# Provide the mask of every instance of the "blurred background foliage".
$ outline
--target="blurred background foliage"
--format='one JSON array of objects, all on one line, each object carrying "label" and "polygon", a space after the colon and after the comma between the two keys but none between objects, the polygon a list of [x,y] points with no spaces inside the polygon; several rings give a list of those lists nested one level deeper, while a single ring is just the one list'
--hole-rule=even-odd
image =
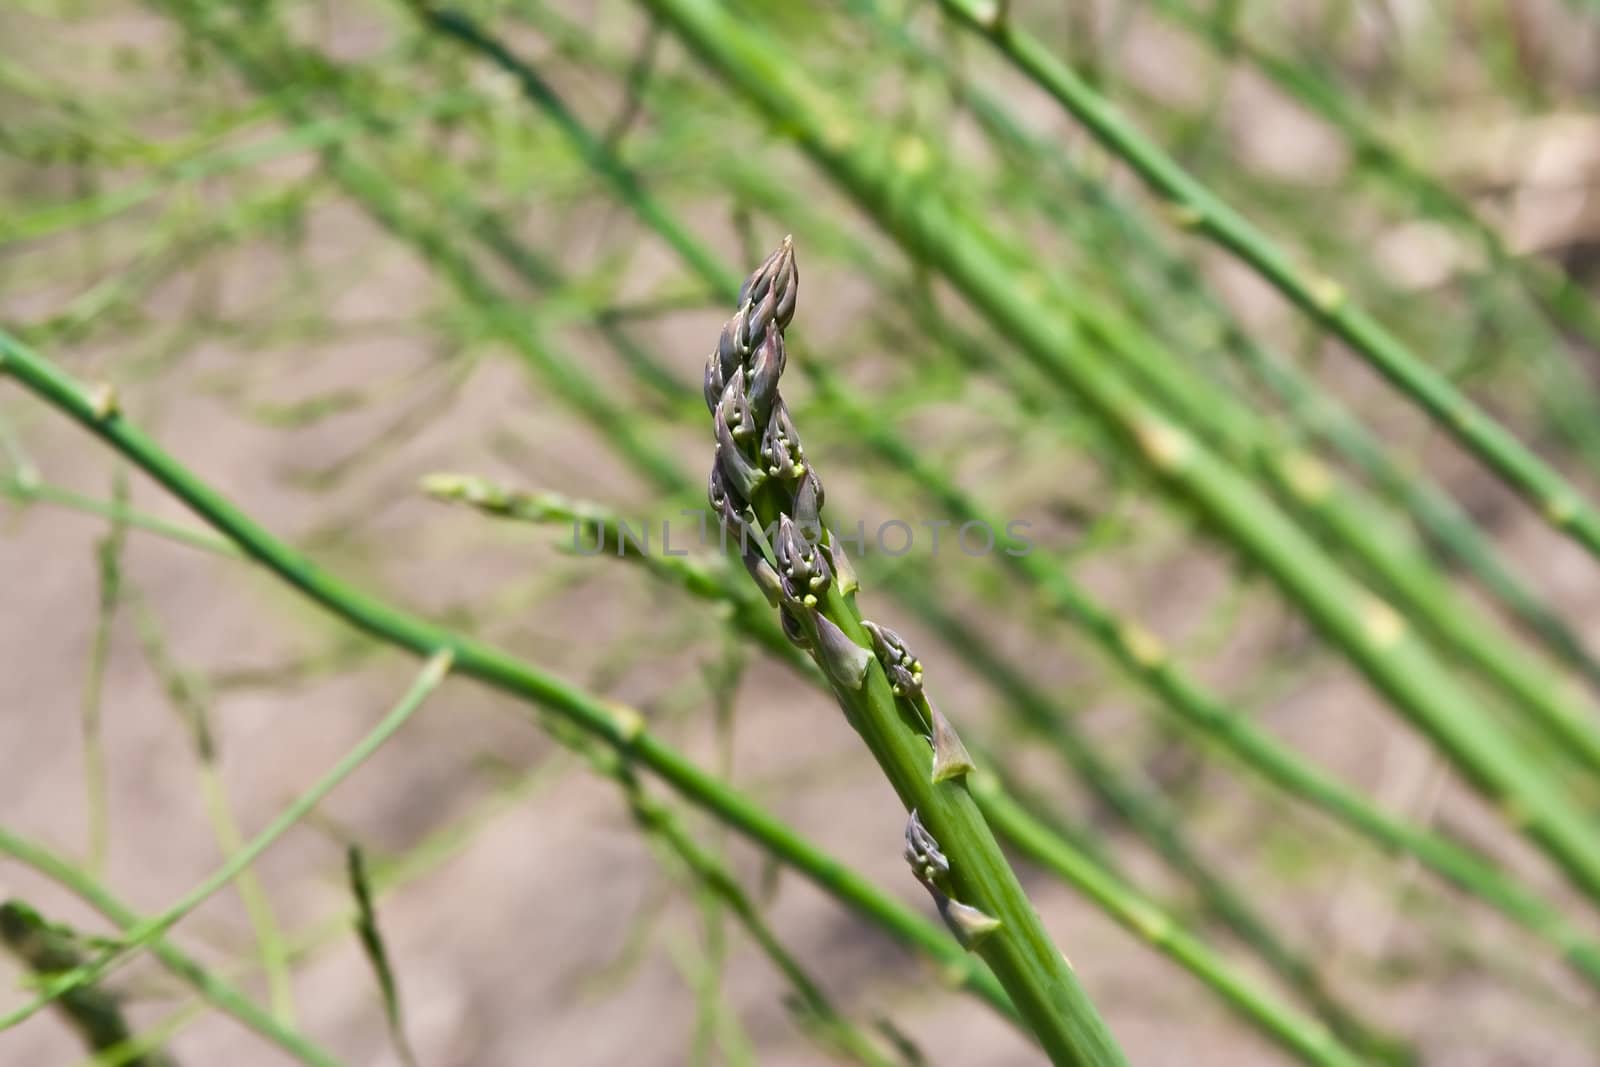
[{"label": "blurred background foliage", "polygon": [[[1600,250],[1600,24],[1578,0],[1102,0],[1096,3],[424,0],[12,0],[0,14],[0,368],[40,392],[40,360],[82,382],[81,401],[1,390],[0,876],[5,1062],[815,1063],[1037,1063],[978,968],[943,935],[900,857],[902,814],[871,761],[737,567],[691,544],[711,451],[699,374],[744,275],[792,233],[803,279],[785,390],[840,529],[864,524],[863,606],[913,642],[935,695],[988,771],[973,787],[1075,971],[1134,1063],[1592,1064],[1600,964],[1600,660],[1596,660],[1600,312],[1591,298]],[[324,573],[405,609],[359,635],[238,557],[264,553],[236,528],[209,532],[148,477],[162,462],[109,432],[110,450],[48,407],[87,422],[125,420]],[[404,621],[425,619],[508,650],[541,674],[516,675],[468,648],[420,677],[400,653],[457,645]],[[622,518],[657,532],[645,558],[572,553],[573,537]],[[960,552],[958,527],[1025,522],[1031,554]],[[97,958],[117,965],[32,1016],[50,980]],[[160,936],[105,940],[178,900],[195,913]],[[871,533],[896,518],[914,528],[910,552],[881,551]],[[206,880],[266,828],[260,861]],[[391,705],[394,739],[352,748]],[[691,556],[663,555],[662,520]]]}]

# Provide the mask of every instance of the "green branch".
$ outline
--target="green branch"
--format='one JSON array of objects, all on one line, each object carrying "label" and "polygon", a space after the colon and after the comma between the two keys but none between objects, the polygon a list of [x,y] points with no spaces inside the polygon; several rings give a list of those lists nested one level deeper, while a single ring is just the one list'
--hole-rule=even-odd
[{"label": "green branch", "polygon": [[988,0],[938,0],[964,26],[980,34],[1075,117],[1110,152],[1123,161],[1155,191],[1173,203],[1175,216],[1188,228],[1230,251],[1319,325],[1336,335],[1534,506],[1543,519],[1600,558],[1600,511],[1574,486],[1409,349],[1398,337],[1350,301],[1335,281],[1305,272],[1271,239],[1187,173],[1037,39],[1009,22],[994,22]]}]

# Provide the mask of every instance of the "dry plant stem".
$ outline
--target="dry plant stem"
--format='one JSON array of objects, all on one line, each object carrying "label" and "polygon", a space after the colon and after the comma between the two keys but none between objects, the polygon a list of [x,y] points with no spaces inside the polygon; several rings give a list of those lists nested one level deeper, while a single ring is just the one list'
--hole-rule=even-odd
[{"label": "dry plant stem", "polygon": [[1576,488],[1434,370],[1376,320],[1349,301],[1335,281],[1308,274],[1260,230],[1189,175],[1036,38],[1013,25],[996,26],[986,21],[983,0],[938,0],[963,25],[980,34],[1075,117],[1109,151],[1121,159],[1155,191],[1170,200],[1186,226],[1232,253],[1318,324],[1331,331],[1532,504],[1544,520],[1600,558],[1600,511]]},{"label": "dry plant stem", "polygon": [[405,1027],[403,1009],[396,972],[378,922],[373,890],[363,851],[358,845],[352,844],[346,848],[346,867],[350,889],[356,905],[356,915],[353,925],[378,986],[391,1045],[405,1067],[417,1067],[418,1062]]},{"label": "dry plant stem", "polygon": [[694,839],[671,808],[649,796],[626,762],[613,752],[589,745],[589,756],[596,771],[613,779],[620,787],[635,819],[645,832],[660,839],[708,892],[723,903],[790,985],[802,1008],[823,1027],[852,1059],[869,1067],[893,1067],[894,1062],[836,1009],[822,989],[783,944],[763,918],[759,907],[741,887],[737,878],[717,856]]},{"label": "dry plant stem", "polygon": [[[296,1030],[285,1027],[241,991],[209,971],[159,935],[149,942],[149,948],[166,969],[196,989],[207,1002],[310,1067],[344,1067],[341,1061]],[[38,844],[0,827],[0,853],[33,869],[74,893],[128,934],[149,924],[143,919],[103,888],[97,880]]]},{"label": "dry plant stem", "polygon": [[[1050,939],[962,780],[968,766],[956,768],[953,735],[924,701],[912,700],[931,726],[910,726],[905,713],[906,684],[891,683],[878,630],[870,637],[855,603],[855,579],[837,545],[824,532],[822,484],[808,464],[778,387],[785,362],[783,331],[794,314],[799,285],[792,246],[788,240],[742,287],[742,302],[707,362],[705,395],[718,443],[711,479],[710,501],[730,538],[737,537],[753,577],[784,617],[786,634],[809,653],[827,678],[844,715],[864,741],[912,817],[909,833],[919,877],[932,886],[921,865],[942,850],[950,902],[935,894],[947,919],[954,913],[969,922],[952,926],[987,962],[1054,1063],[1092,1067],[1126,1062],[1063,956]],[[932,837],[919,842],[915,835],[919,820]],[[772,551],[761,545],[776,530]],[[866,650],[877,644],[877,659]]]},{"label": "dry plant stem", "polygon": [[115,412],[107,413],[96,406],[94,393],[0,330],[0,375],[8,375],[118,450],[257,562],[323,608],[384,643],[425,656],[444,648],[454,653],[454,670],[551,710],[656,774],[691,802],[717,816],[887,933],[935,960],[948,982],[976,993],[1009,1017],[1014,1014],[1007,996],[987,970],[960,949],[946,933],[818,849],[726,783],[706,773],[645,729],[643,717],[634,709],[597,698],[487,644],[423,620],[349,586],[279,541]]},{"label": "dry plant stem", "polygon": [[[451,666],[451,655],[447,650],[433,653],[405,695],[349,752],[290,804],[244,847],[231,855],[221,867],[161,914],[126,932],[121,941],[84,965],[43,984],[43,990],[37,1000],[0,1018],[0,1031],[18,1023],[58,997],[95,979],[149,944],[250,867],[281,836],[300,821],[403,726],[444,679]],[[9,365],[9,356],[0,366]]]},{"label": "dry plant stem", "polygon": [[1600,833],[1490,718],[1478,702],[1393,610],[1350,579],[1249,481],[1151,407],[1104,363],[1072,343],[1071,331],[1032,296],[979,225],[909,182],[885,144],[870,152],[863,142],[870,132],[842,114],[830,95],[783,61],[782,49],[707,0],[644,0],[690,47],[792,133],[895,239],[936,268],[1035,363],[1069,387],[1131,444],[1135,455],[1173,491],[1196,505],[1235,546],[1255,560],[1397,708],[1437,744],[1476,787],[1499,805],[1508,822],[1529,834],[1591,899],[1600,900]]},{"label": "dry plant stem", "polygon": [[[32,908],[17,899],[0,903],[0,943],[37,977],[42,979],[76,969],[82,962],[82,954],[72,933],[52,926]],[[109,1055],[114,1050],[128,1047],[134,1036],[116,996],[94,985],[86,985],[62,997],[57,1006],[62,1017],[79,1035],[86,1047],[99,1056]],[[174,1067],[173,1061],[157,1048],[120,1061],[131,1067]]]}]

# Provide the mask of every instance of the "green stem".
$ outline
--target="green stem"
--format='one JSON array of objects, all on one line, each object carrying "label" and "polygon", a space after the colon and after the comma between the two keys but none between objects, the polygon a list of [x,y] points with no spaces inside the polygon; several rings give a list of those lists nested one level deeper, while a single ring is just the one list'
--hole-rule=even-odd
[{"label": "green stem", "polygon": [[[1220,955],[1212,951],[1097,858],[1090,857],[1011,798],[991,772],[971,779],[971,793],[996,833],[1088,896],[1094,903],[1219,994],[1242,1018],[1310,1064],[1355,1064],[1360,1060],[1313,1020],[1278,1002]],[[1030,683],[1007,670],[1005,695],[1028,706],[1020,711],[1025,720],[1046,719],[1040,728],[1066,737],[1068,756],[1088,783],[1143,833],[1269,963],[1341,1027],[1391,1060],[1395,1058],[1392,1041],[1371,1033],[1332,999],[1312,967],[1280,944],[1244,900],[1184,845],[1173,818],[1156,812],[1151,799],[1134,794],[1053,709],[1037,707],[1044,698]],[[765,603],[741,574],[694,560],[630,554],[624,558],[700,598],[730,606],[734,623],[747,640],[773,654],[809,683],[826,688],[826,679],[782,634]],[[450,478],[448,498],[465,500],[495,515],[539,523],[567,522],[578,516],[614,528],[621,518],[598,507],[554,500],[546,494],[518,494],[475,479]],[[980,661],[998,666],[996,653],[984,643]],[[935,616],[935,628],[956,624],[948,613]],[[983,640],[975,634],[960,633],[950,642]]]},{"label": "green stem", "polygon": [[980,774],[973,778],[972,791],[988,820],[1027,856],[1075,886],[1115,918],[1123,926],[1192,973],[1227,1000],[1238,1013],[1252,1020],[1280,1045],[1308,1063],[1354,1067],[1364,1061],[1340,1044],[1327,1029],[1295,1011],[1229,965],[1226,959],[1183,930],[1172,917],[1065,842],[1004,793],[992,777]]},{"label": "green stem", "polygon": [[[1183,296],[1196,302],[1222,328],[1224,349],[1285,402],[1296,422],[1310,435],[1333,448],[1406,509],[1425,538],[1449,560],[1471,572],[1485,591],[1550,651],[1595,685],[1600,685],[1600,665],[1571,630],[1508,566],[1495,546],[1451,497],[1429,480],[1404,469],[1344,406],[1309,380],[1284,355],[1268,351],[1255,342],[1194,267],[1167,250],[1143,216],[1127,206],[1098,179],[1083,172],[1056,143],[1034,137],[1008,114],[1002,103],[947,68],[884,16],[875,0],[861,0],[850,5],[874,17],[880,30],[919,63],[935,65],[1000,150],[1019,152],[1031,163],[1044,165],[1060,175],[1074,192],[1114,219],[1118,229]],[[1172,308],[1161,295],[1135,283],[1129,271],[1121,269],[1108,274],[1145,321],[1155,323],[1174,318]],[[1040,209],[1059,224],[1072,225],[1082,217],[1075,206],[1048,192],[1038,197]]]},{"label": "green stem", "polygon": [[1535,507],[1544,520],[1600,558],[1600,512],[1560,474],[1412,352],[1397,336],[1349,300],[1334,281],[1309,275],[1295,265],[1289,255],[1240,214],[1209,191],[1138,130],[1036,38],[1009,23],[997,27],[988,22],[982,0],[938,0],[963,25],[980,34],[1075,117],[1109,151],[1122,160],[1159,194],[1171,200],[1186,226],[1231,252],[1318,324],[1335,334]]}]

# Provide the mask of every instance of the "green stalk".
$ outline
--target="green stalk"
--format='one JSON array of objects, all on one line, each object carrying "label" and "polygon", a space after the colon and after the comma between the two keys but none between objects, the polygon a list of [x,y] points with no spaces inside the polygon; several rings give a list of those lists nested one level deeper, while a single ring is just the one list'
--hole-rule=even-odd
[{"label": "green stalk", "polygon": [[[1155,0],[1154,7],[1162,17],[1211,43],[1223,57],[1242,59],[1290,98],[1325,120],[1350,145],[1355,165],[1376,175],[1435,219],[1447,222],[1480,245],[1496,275],[1509,272],[1550,318],[1581,335],[1589,343],[1600,347],[1600,316],[1587,292],[1565,271],[1540,259],[1513,253],[1502,234],[1468,202],[1409,155],[1404,148],[1377,129],[1375,123],[1314,68],[1277,53],[1251,37],[1238,19],[1225,20],[1205,15],[1179,0]],[[1569,364],[1543,353],[1548,362],[1560,368],[1562,387],[1578,386],[1585,395],[1591,391],[1579,372]],[[1583,395],[1567,398],[1583,403],[1583,414],[1592,421],[1595,408]],[[1584,434],[1593,435],[1592,424]]]},{"label": "green stalk", "polygon": [[1111,426],[1130,439],[1147,467],[1194,503],[1293,598],[1326,636],[1340,646],[1379,689],[1444,751],[1474,785],[1499,804],[1508,821],[1527,832],[1588,896],[1600,901],[1600,837],[1527,756],[1516,748],[1394,611],[1348,578],[1250,483],[1198,442],[1159,415],[1101,361],[1088,356],[1017,278],[977,224],[921,192],[904,168],[911,155],[864,151],[862,140],[869,133],[782,57],[783,51],[706,0],[643,0],[694,51],[794,135],[897,241],[929,262],[1032,359],[1082,397]]},{"label": "green stalk", "polygon": [[1590,709],[1574,707],[1568,700],[1578,694],[1559,691],[1551,664],[1528,655],[1514,637],[1492,624],[1403,540],[1388,518],[1315,458],[1256,429],[1233,398],[1171,358],[1138,326],[1083,296],[1063,294],[1064,302],[1088,336],[1121,356],[1133,379],[1172,416],[1200,432],[1224,454],[1257,473],[1291,511],[1303,513],[1331,548],[1348,553],[1410,619],[1489,681],[1531,718],[1533,725],[1595,773],[1600,771],[1600,726]]},{"label": "green stalk", "polygon": [[1107,150],[1122,160],[1154,190],[1171,201],[1185,226],[1235,255],[1311,319],[1337,336],[1533,506],[1546,522],[1600,558],[1600,513],[1575,487],[1410,350],[1398,337],[1353,303],[1333,280],[1309,275],[1295,265],[1289,255],[1242,216],[1190,176],[1174,160],[1132,126],[1107,101],[1054,56],[1041,41],[1007,22],[991,20],[992,7],[980,0],[938,0],[961,24],[983,37],[1073,115]]},{"label": "green stalk", "polygon": [[543,705],[650,770],[690,801],[718,817],[873,924],[938,962],[951,983],[974,993],[1008,1016],[1012,1010],[1003,988],[942,931],[818,849],[726,783],[698,769],[687,758],[646,730],[639,712],[593,696],[487,644],[423,620],[348,586],[275,538],[121,416],[97,404],[100,394],[74,381],[45,359],[0,329],[0,373],[11,377],[124,455],[191,508],[204,521],[238,545],[242,552],[319,606],[381,642],[425,656],[446,648],[454,654],[454,670],[532,703]]},{"label": "green stalk", "polygon": [[40,482],[32,478],[0,477],[0,495],[25,504],[42,503],[113,520],[129,527],[152,533],[178,544],[225,557],[237,557],[238,553],[233,544],[205,530],[177,524],[150,514],[130,509],[125,503],[103,501],[56,486]]},{"label": "green stalk", "polygon": [[[1318,1023],[1277,1000],[1192,934],[1097,858],[1088,855],[1012,799],[991,771],[969,779],[971,793],[996,833],[1072,885],[1118,922],[1206,984],[1248,1023],[1307,1062],[1328,1065],[1360,1062]],[[1387,1060],[1401,1059],[1389,1040],[1371,1033],[1332,999],[1313,969],[1281,945],[1230,886],[1220,882],[1177,837],[1175,820],[1152,809],[1154,798],[1135,795],[1052,708],[1023,710],[1024,720],[1045,715],[1051,728],[1075,739],[1071,760],[1091,760],[1081,774],[1168,857],[1178,871],[1188,877],[1248,944],[1342,1029],[1368,1043]],[[747,639],[797,672],[806,682],[827,688],[825,675],[784,636],[763,599],[730,569],[690,558],[665,557],[629,552],[623,557],[697,597],[730,607],[732,624]],[[606,509],[544,493],[518,493],[475,478],[437,475],[426,482],[431,493],[442,498],[466,502],[492,515],[543,524],[583,523],[589,528],[616,530],[624,520]],[[1006,673],[1017,689],[1005,696],[1037,704],[1044,696],[1018,675]],[[996,652],[985,645],[981,654],[1007,673]],[[945,612],[939,620],[949,626],[957,621]],[[951,641],[976,638],[960,632]]]},{"label": "green stalk", "polygon": [[[907,856],[958,938],[984,958],[1053,1063],[1067,1067],[1116,1067],[1127,1062],[1060,951],[1054,946],[962,779],[971,765],[951,733],[947,742],[937,715],[923,701],[916,727],[908,724],[902,682],[892,688],[879,631],[869,631],[856,605],[856,582],[837,541],[824,532],[822,484],[808,464],[778,388],[786,360],[783,333],[794,313],[799,281],[788,239],[741,289],[741,302],[708,362],[705,399],[718,429],[709,499],[729,538],[737,536],[751,574],[783,616],[785,631],[827,675],[836,700],[910,813]],[[879,646],[877,659],[867,652],[869,643]],[[932,836],[919,842],[920,825]]]},{"label": "green stalk", "polygon": [[[1065,568],[1037,552],[1001,558],[1025,586],[1039,591],[1055,615],[1082,630],[1132,679],[1158,699],[1158,703],[1268,781],[1390,853],[1412,856],[1455,886],[1491,905],[1512,921],[1558,947],[1569,964],[1600,989],[1600,946],[1568,921],[1561,912],[1521,886],[1495,862],[1458,843],[1390,816],[1357,792],[1309,762],[1194,681],[1171,658],[1158,638],[1135,619],[1120,617],[1073,580]],[[984,523],[995,529],[997,516],[987,513],[894,435],[819,368],[807,366],[836,415],[852,427],[854,436],[915,484],[955,521]]]}]

